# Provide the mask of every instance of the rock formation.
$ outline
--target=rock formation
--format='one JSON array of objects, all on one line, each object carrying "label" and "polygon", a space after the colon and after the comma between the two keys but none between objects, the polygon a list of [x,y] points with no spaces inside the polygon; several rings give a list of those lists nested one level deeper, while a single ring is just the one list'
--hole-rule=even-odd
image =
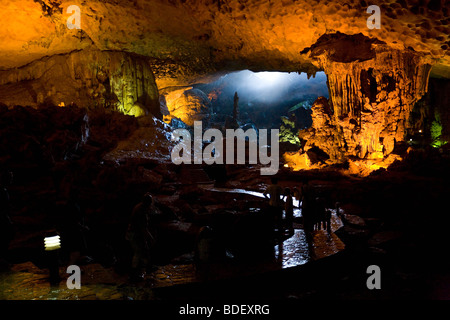
[{"label": "rock formation", "polygon": [[211,111],[211,104],[209,98],[202,90],[189,88],[185,88],[171,91],[167,93],[163,93],[164,100],[168,110],[169,114],[164,115],[164,120],[169,123],[172,119],[177,118],[184,122],[186,125],[190,126],[194,125],[194,121],[200,121],[204,119],[206,120],[209,118]]},{"label": "rock formation", "polygon": [[[293,1],[245,0],[241,1],[153,0],[78,1],[66,0],[10,0],[4,5],[0,14],[3,27],[0,31],[2,46],[0,50],[0,68],[6,69],[21,66],[43,57],[84,49],[92,45],[102,50],[127,51],[150,57],[158,88],[179,85],[189,85],[201,78],[219,70],[229,71],[241,69],[313,72],[318,69],[307,59],[297,53],[312,45],[324,34],[340,32],[351,35],[361,33],[369,37],[374,37],[397,49],[412,48],[435,58],[442,74],[449,74],[450,59],[446,53],[449,47],[449,9],[443,0],[418,1],[390,0],[379,2],[381,13],[381,29],[367,29],[367,8],[371,3],[367,1],[343,1],[313,0]],[[81,11],[81,30],[67,28],[66,23],[70,15],[66,11],[69,6],[78,3]]]},{"label": "rock formation", "polygon": [[115,51],[101,51],[94,48],[43,58],[19,68],[0,71],[0,101],[11,106],[17,105],[38,106],[44,104],[60,105],[61,101],[66,106],[73,103],[79,106],[115,110],[127,114],[139,116],[150,113],[156,116],[160,116],[158,91],[148,58],[134,54]]},{"label": "rock formation", "polygon": [[[328,75],[330,102],[318,101],[313,110],[313,128],[302,134],[305,151],[316,148],[327,154],[331,161],[340,161],[349,155],[364,159],[380,159],[392,153],[395,142],[403,140],[408,126],[408,118],[414,104],[427,90],[427,80],[432,66],[435,74],[450,77],[449,40],[449,9],[443,0],[410,1],[388,0],[379,5],[382,16],[380,29],[370,29],[367,25],[369,3],[362,1],[331,2],[327,0],[281,1],[262,0],[224,1],[166,0],[104,1],[79,2],[81,29],[70,29],[67,24],[70,14],[66,9],[75,3],[67,0],[11,0],[0,12],[1,21],[7,27],[0,29],[0,101],[12,106],[17,104],[35,106],[42,104],[69,105],[73,103],[85,107],[110,109],[137,116],[150,113],[156,117],[178,118],[189,124],[208,115],[208,100],[185,89],[199,83],[206,83],[225,73],[238,70],[304,72],[310,75],[321,69]],[[181,92],[169,88],[184,88]],[[165,96],[159,97],[158,90]]]},{"label": "rock formation", "polygon": [[321,37],[318,42],[307,51],[308,55],[327,73],[330,96],[330,101],[320,97],[314,104],[312,110],[313,126],[301,134],[301,138],[307,141],[304,147],[305,152],[313,147],[317,147],[328,154],[332,160],[342,161],[348,156],[354,156],[363,159],[380,159],[393,152],[395,141],[404,141],[409,117],[415,102],[427,91],[428,79],[431,67],[429,59],[412,50],[402,51],[390,48],[380,41],[367,38],[362,35],[349,36],[338,33]]}]

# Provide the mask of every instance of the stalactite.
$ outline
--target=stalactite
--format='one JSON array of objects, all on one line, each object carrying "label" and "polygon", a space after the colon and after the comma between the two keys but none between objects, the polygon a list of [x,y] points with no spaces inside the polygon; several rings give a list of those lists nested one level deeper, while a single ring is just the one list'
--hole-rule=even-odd
[{"label": "stalactite", "polygon": [[[304,150],[314,147],[318,147],[328,153],[337,160],[350,156],[356,156],[361,158],[376,159],[385,157],[392,152],[396,141],[402,141],[406,134],[408,119],[414,105],[426,92],[428,84],[428,78],[431,67],[431,61],[416,52],[395,50],[385,45],[377,43],[372,44],[370,54],[373,58],[362,61],[334,61],[329,52],[333,52],[333,45],[328,42],[325,47],[320,47],[319,53],[311,52],[311,56],[316,60],[318,67],[322,68],[327,73],[330,96],[330,104],[333,108],[334,118],[318,114],[323,108],[323,100],[313,106],[313,127],[301,136],[307,141]],[[324,139],[333,135],[338,139]],[[328,118],[325,122],[322,117]]]},{"label": "stalactite", "polygon": [[148,112],[159,117],[159,96],[154,77],[148,59],[142,56],[114,51],[102,51],[94,49],[86,49],[67,54],[48,57],[34,62],[21,68],[0,71],[0,85],[11,83],[19,86],[25,81],[30,82],[30,89],[21,96],[2,98],[3,102],[10,105],[24,105],[37,106],[45,100],[56,105],[63,101],[67,105],[73,102],[79,106],[95,108],[104,108],[115,104],[114,108],[122,112],[136,115],[135,111],[140,114]]}]

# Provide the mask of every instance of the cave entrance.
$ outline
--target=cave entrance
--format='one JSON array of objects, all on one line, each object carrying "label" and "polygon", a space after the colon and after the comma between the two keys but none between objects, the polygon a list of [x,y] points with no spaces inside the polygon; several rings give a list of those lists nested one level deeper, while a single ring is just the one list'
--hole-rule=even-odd
[{"label": "cave entrance", "polygon": [[295,126],[291,131],[297,131],[312,126],[311,107],[314,101],[320,96],[328,97],[327,78],[324,72],[317,72],[314,77],[309,77],[304,73],[290,72],[253,72],[249,70],[243,70],[226,74],[209,83],[196,84],[192,88],[200,90],[206,94],[211,102],[212,116],[210,123],[210,127],[218,127],[226,121],[227,117],[235,115],[235,96],[237,92],[238,104],[238,112],[237,116],[241,127],[249,127],[275,129],[290,126],[291,121],[286,125],[286,119],[293,120]]}]

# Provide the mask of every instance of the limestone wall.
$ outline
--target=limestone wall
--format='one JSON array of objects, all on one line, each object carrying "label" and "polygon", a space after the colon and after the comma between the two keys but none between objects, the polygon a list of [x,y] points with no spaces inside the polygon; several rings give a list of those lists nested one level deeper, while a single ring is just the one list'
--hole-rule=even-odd
[{"label": "limestone wall", "polygon": [[81,107],[112,109],[128,114],[141,115],[149,113],[159,116],[159,96],[154,77],[147,58],[135,54],[113,51],[102,51],[94,49],[86,49],[78,51],[43,58],[22,67],[8,70],[0,71],[0,101],[10,106],[19,105],[26,105],[35,107],[41,104],[49,104],[59,105],[62,101],[66,107],[73,103]]}]

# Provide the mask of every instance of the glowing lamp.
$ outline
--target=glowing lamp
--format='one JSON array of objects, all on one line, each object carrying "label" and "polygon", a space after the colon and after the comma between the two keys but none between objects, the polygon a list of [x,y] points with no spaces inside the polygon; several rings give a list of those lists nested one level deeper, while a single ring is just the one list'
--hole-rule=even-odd
[{"label": "glowing lamp", "polygon": [[59,235],[55,235],[57,236],[45,237],[44,239],[45,251],[51,251],[56,250],[61,248],[60,237]]},{"label": "glowing lamp", "polygon": [[284,167],[288,168],[290,166],[288,164],[284,164]]},{"label": "glowing lamp", "polygon": [[61,249],[60,236],[56,231],[51,231],[46,234],[44,238],[45,254],[47,264],[49,271],[49,279],[51,284],[54,285],[58,284],[60,282],[59,269],[59,257],[58,259],[59,250],[57,249]]}]

